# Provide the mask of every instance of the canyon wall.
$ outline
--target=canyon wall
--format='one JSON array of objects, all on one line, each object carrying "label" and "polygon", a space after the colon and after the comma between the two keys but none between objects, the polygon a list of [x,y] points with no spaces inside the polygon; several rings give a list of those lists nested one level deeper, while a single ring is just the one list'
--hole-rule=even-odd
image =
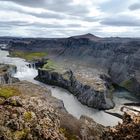
[{"label": "canyon wall", "polygon": [[140,90],[140,39],[138,38],[118,38],[120,37],[112,38],[100,38],[90,34],[86,35],[66,38],[55,39],[57,38],[51,39],[31,39],[16,41],[12,41],[9,43],[11,52],[12,51],[16,50],[29,51],[46,51],[48,52],[48,56],[55,59],[66,59],[73,62],[79,62],[85,65],[87,65],[91,67],[98,67],[106,71],[110,76],[113,82],[118,85],[123,87],[129,91],[134,93],[139,96],[140,96],[139,92]]}]

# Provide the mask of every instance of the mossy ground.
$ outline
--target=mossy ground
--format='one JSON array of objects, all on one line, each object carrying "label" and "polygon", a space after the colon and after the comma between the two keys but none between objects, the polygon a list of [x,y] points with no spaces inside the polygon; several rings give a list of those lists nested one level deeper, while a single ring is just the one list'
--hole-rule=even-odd
[{"label": "mossy ground", "polygon": [[26,112],[25,111],[24,116],[25,121],[30,121],[32,118],[32,112]]},{"label": "mossy ground", "polygon": [[50,60],[46,61],[48,62],[43,66],[43,69],[50,70],[54,70],[58,67],[57,66],[54,61]]},{"label": "mossy ground", "polygon": [[78,140],[78,138],[74,135],[69,132],[69,131],[64,128],[60,128],[59,131],[63,134],[64,134],[65,137],[69,140]]},{"label": "mossy ground", "polygon": [[2,97],[6,99],[13,96],[17,96],[20,95],[20,91],[14,87],[6,86],[0,86],[0,97]]},{"label": "mossy ground", "polygon": [[56,72],[61,73],[63,73],[64,69],[64,68],[59,65],[55,62],[51,60],[48,60],[45,65],[44,65],[42,69],[44,70]]},{"label": "mossy ground", "polygon": [[131,87],[133,84],[133,80],[131,79],[124,81],[121,83],[121,86],[127,89],[131,88]]},{"label": "mossy ground", "polygon": [[12,51],[11,53],[10,51],[10,56],[14,57],[18,57],[28,60],[26,61],[31,61],[35,59],[40,59],[47,56],[47,52],[28,52],[16,51]]},{"label": "mossy ground", "polygon": [[13,139],[16,140],[21,140],[26,139],[26,137],[29,132],[29,130],[25,129],[24,129],[20,131],[15,131],[13,134]]}]

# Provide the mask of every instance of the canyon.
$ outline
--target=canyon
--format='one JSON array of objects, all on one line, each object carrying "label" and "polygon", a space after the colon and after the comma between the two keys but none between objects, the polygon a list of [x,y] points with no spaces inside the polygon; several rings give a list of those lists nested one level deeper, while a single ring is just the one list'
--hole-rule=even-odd
[{"label": "canyon", "polygon": [[[118,137],[122,138],[126,136],[124,132],[127,126],[131,138],[137,139],[136,134],[137,136],[138,130],[134,136],[129,130],[138,128],[139,124],[139,114],[132,115],[135,118],[131,118],[131,114],[127,113],[132,109],[126,111],[124,115],[120,110],[122,107],[127,106],[139,105],[140,77],[140,52],[140,38],[102,38],[89,34],[85,35],[75,36],[67,38],[0,38],[0,43],[5,45],[1,49],[6,51],[2,51],[2,61],[0,67],[0,82],[1,89],[9,87],[19,90],[21,95],[15,93],[14,97],[9,97],[6,99],[1,96],[0,99],[1,109],[0,116],[3,117],[3,115],[8,116],[11,112],[4,112],[4,110],[14,109],[14,111],[23,114],[29,114],[30,131],[26,131],[24,128],[27,122],[22,123],[22,129],[16,126],[16,131],[12,134],[14,127],[10,125],[14,118],[14,123],[15,123],[22,119],[25,121],[25,116],[17,116],[10,119],[9,124],[5,124],[6,118],[1,121],[4,129],[1,129],[2,138],[6,139],[8,133],[4,133],[6,128],[10,135],[16,139],[29,138],[39,138],[43,135],[42,139],[45,139],[49,135],[52,140],[55,136],[56,139],[70,139],[70,134],[73,139],[108,139],[108,137],[116,139]],[[82,105],[83,111],[85,105],[95,110],[93,112],[95,120],[93,120],[83,114],[78,118],[73,117],[70,113],[69,107],[74,105],[66,106],[67,102],[71,102],[70,94],[67,101],[63,97],[63,102],[57,99],[68,95],[63,95],[63,91],[58,94],[53,93],[53,91],[59,91],[59,87],[66,89],[84,105]],[[106,127],[96,122],[97,109],[102,116],[102,120],[105,120],[105,116],[109,115],[120,116],[123,118],[123,123],[113,127]],[[45,131],[42,129],[46,126],[39,123],[40,131],[35,124],[30,124],[34,121],[39,121],[39,119],[48,124],[52,131],[50,133],[47,128],[44,135],[41,133]],[[54,119],[53,126],[49,124],[50,119]],[[45,115],[42,117],[39,107],[44,107],[41,111]],[[5,57],[3,54],[7,51],[9,51]],[[35,136],[35,131],[38,131],[38,135]],[[77,126],[76,128],[73,124],[73,121]],[[50,115],[49,115],[44,112],[48,111]],[[104,112],[99,110],[109,110]],[[120,118],[117,122],[122,122]],[[28,106],[32,106],[30,110]],[[112,118],[114,122],[116,118]],[[56,110],[56,114],[53,110]],[[17,108],[21,107],[20,110]],[[16,66],[13,65],[14,62]],[[38,114],[37,116],[33,114]]]},{"label": "canyon", "polygon": [[140,47],[139,49],[140,43],[140,39],[138,38],[118,38],[120,37],[112,38],[103,38],[97,37],[91,34],[84,34],[86,35],[75,36],[67,38],[47,38],[49,39],[41,38],[22,38],[6,39],[1,42],[8,42],[8,48],[12,51],[16,50],[19,51],[28,51],[47,52],[49,57],[50,58],[60,62],[65,61],[62,63],[67,65],[67,63],[68,63],[84,65],[88,67],[90,67],[95,68],[99,70],[101,69],[111,77],[112,82],[118,85],[139,96],[140,86],[140,72],[139,74],[140,68],[139,70],[140,62]]}]

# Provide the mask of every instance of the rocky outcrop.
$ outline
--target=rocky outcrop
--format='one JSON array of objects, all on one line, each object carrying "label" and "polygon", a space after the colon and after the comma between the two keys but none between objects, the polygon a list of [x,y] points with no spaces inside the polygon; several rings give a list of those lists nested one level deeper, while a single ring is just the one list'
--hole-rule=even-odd
[{"label": "rocky outcrop", "polygon": [[1,107],[0,114],[0,139],[7,140],[22,140],[24,139],[29,140],[33,140],[37,139],[42,140],[48,139],[55,140],[64,140],[66,139],[63,134],[62,135],[59,131],[60,123],[58,116],[56,112],[52,107],[42,100],[36,97],[28,98],[24,99],[17,97],[11,97],[5,101]]},{"label": "rocky outcrop", "polygon": [[61,70],[61,74],[60,72],[47,70],[39,69],[38,71],[38,75],[35,79],[48,84],[59,86],[66,89],[72,93],[72,94],[76,96],[79,101],[83,104],[87,105],[87,106],[99,109],[109,109],[114,107],[114,103],[113,103],[109,94],[111,94],[105,85],[101,85],[103,86],[99,88],[91,87],[92,86],[82,84],[82,82],[78,81],[71,70],[63,72]]},{"label": "rocky outcrop", "polygon": [[[85,116],[81,116],[79,120],[67,113],[61,101],[51,96],[51,92],[47,89],[31,83],[25,81],[21,82],[11,84],[11,87],[17,90],[18,90],[19,94],[15,95],[14,93],[12,97],[5,98],[1,97],[1,95],[6,94],[1,92],[3,91],[2,89],[0,92],[0,139],[5,140],[44,140],[48,139],[53,140],[72,140],[70,139],[77,140],[89,140],[93,139],[95,140],[99,140],[106,128],[102,125],[98,124],[91,119]],[[7,85],[2,86],[6,88],[7,88]]]},{"label": "rocky outcrop", "polygon": [[111,139],[116,140],[139,140],[140,138],[140,114],[139,114],[132,119],[131,117],[132,116],[126,113],[123,116],[123,123],[119,124],[113,128],[110,128],[106,131],[105,132],[101,139],[106,140],[113,140]]},{"label": "rocky outcrop", "polygon": [[29,62],[28,67],[31,68],[37,68],[35,69],[39,68],[42,68],[46,63],[48,59],[46,58],[40,58],[42,59],[31,60],[33,61]]},{"label": "rocky outcrop", "polygon": [[100,38],[90,34],[85,34],[87,35],[68,37],[70,38],[64,38],[56,39],[57,38],[50,39],[22,39],[10,42],[10,49],[13,50],[17,50],[30,51],[28,50],[37,51],[47,51],[50,57],[67,59],[73,61],[79,61],[83,64],[92,66],[97,68],[97,67],[101,68],[106,71],[108,71],[108,73],[111,77],[112,81],[116,84],[117,84],[138,95],[139,95],[140,87],[140,39],[138,38],[118,38],[120,37],[112,38]]},{"label": "rocky outcrop", "polygon": [[12,73],[13,75],[16,71],[16,66],[10,65],[0,64],[0,84],[8,84],[13,83],[19,81],[17,78],[12,77]]}]

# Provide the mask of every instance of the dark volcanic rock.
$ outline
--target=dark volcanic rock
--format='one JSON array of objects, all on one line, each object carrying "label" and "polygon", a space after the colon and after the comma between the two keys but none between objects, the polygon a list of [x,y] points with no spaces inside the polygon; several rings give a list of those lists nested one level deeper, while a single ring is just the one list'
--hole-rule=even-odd
[{"label": "dark volcanic rock", "polygon": [[18,41],[11,41],[10,44],[10,49],[13,50],[22,50],[27,51],[31,50],[36,51],[47,51],[50,56],[53,56],[58,59],[59,57],[74,61],[80,61],[85,64],[88,65],[93,66],[97,66],[107,71],[111,77],[112,81],[117,84],[138,95],[140,95],[139,93],[140,89],[140,39],[138,38],[100,38],[90,34],[86,34],[88,35],[77,36],[73,37],[56,39],[57,38],[49,39],[22,39]]},{"label": "dark volcanic rock", "polygon": [[105,86],[103,90],[96,90],[92,87],[91,86],[82,84],[81,82],[76,79],[71,70],[67,71],[63,72],[65,73],[61,73],[54,71],[52,71],[40,69],[38,71],[38,75],[35,79],[45,83],[62,87],[66,89],[72,93],[72,94],[76,96],[79,101],[83,104],[87,105],[87,106],[99,109],[110,109],[114,107],[114,103],[112,101],[108,96],[110,96],[107,94],[109,94]]},{"label": "dark volcanic rock", "polygon": [[47,58],[43,58],[41,59],[37,59],[30,62],[28,66],[31,68],[31,67],[38,68],[42,68],[44,65],[44,63],[45,65],[48,59]]}]

